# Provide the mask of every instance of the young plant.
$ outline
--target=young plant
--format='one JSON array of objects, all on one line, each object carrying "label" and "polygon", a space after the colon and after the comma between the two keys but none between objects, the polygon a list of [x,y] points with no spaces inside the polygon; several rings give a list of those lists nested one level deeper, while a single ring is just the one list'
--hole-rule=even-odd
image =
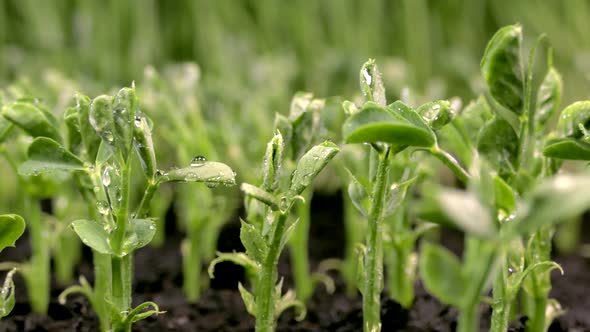
[{"label": "young plant", "polygon": [[[397,178],[390,174],[391,163],[406,148],[425,150],[445,163],[463,181],[467,180],[468,175],[455,159],[438,146],[435,130],[443,126],[451,120],[452,113],[447,102],[437,102],[425,105],[416,111],[399,100],[386,107],[385,93],[379,72],[374,60],[370,60],[362,66],[360,73],[361,90],[368,100],[359,111],[351,102],[344,102],[345,109],[350,115],[344,123],[342,130],[345,143],[352,144],[364,143],[371,146],[370,162],[368,181],[363,181],[354,176],[349,191],[354,204],[363,207],[367,198],[369,207],[363,211],[367,216],[368,226],[365,249],[361,252],[359,270],[360,289],[363,296],[363,331],[368,332],[380,331],[380,296],[383,285],[383,221],[386,216],[392,214],[404,197],[411,179]],[[399,290],[396,294],[400,296],[403,303],[408,306],[408,297]],[[399,241],[398,246],[413,246],[414,241]],[[407,261],[405,257],[397,260],[401,268]],[[409,274],[398,274],[404,278]],[[401,282],[404,287],[409,282]]]},{"label": "young plant", "polygon": [[[7,161],[17,178],[18,186],[17,191],[20,197],[24,216],[27,221],[31,242],[32,255],[29,263],[15,263],[14,267],[18,267],[26,282],[32,310],[38,313],[46,313],[49,304],[50,284],[50,266],[52,243],[59,235],[45,217],[42,212],[41,205],[42,200],[53,196],[58,190],[58,185],[63,179],[59,177],[52,178],[37,174],[20,174],[17,167],[26,157],[26,147],[30,138],[43,137],[50,137],[58,142],[63,139],[59,132],[56,118],[39,100],[28,98],[19,98],[3,105],[0,120],[0,140],[2,144],[0,152]],[[15,93],[18,97],[21,93]]]},{"label": "young plant", "polygon": [[[20,216],[12,214],[6,214],[4,215],[0,215],[0,252],[7,247],[14,247],[16,241],[23,233],[25,229],[25,222]],[[9,270],[0,289],[0,319],[10,314],[15,304],[15,294],[13,276],[17,269],[11,266],[7,266]],[[0,263],[0,270],[4,269],[3,263]]]},{"label": "young plant", "polygon": [[[155,152],[151,136],[151,120],[139,110],[134,88],[123,88],[114,96],[103,95],[92,100],[79,94],[76,99],[76,107],[68,108],[64,117],[69,130],[71,151],[55,140],[45,137],[36,138],[29,147],[27,161],[20,165],[19,173],[26,174],[73,172],[83,196],[89,205],[90,218],[73,221],[71,226],[83,242],[93,250],[95,273],[94,290],[84,278],[80,279],[81,284],[67,289],[59,296],[62,303],[70,293],[79,292],[88,297],[101,322],[101,330],[123,332],[130,331],[132,323],[161,312],[154,302],[146,302],[131,308],[132,262],[133,252],[149,243],[155,232],[155,223],[148,215],[150,202],[158,186],[165,182],[198,182],[234,184],[234,173],[228,166],[215,162],[206,162],[164,172],[157,170]],[[132,195],[132,174],[141,174],[143,190],[133,190],[142,194],[139,198]],[[135,170],[136,160],[140,161],[142,171]],[[136,207],[131,206],[135,199],[139,202]]]},{"label": "young plant", "polygon": [[277,264],[282,251],[297,223],[289,218],[297,201],[302,199],[301,194],[307,189],[318,174],[339,151],[338,147],[332,143],[327,142],[314,146],[299,159],[288,183],[282,182],[281,171],[283,164],[284,143],[282,134],[278,130],[267,146],[263,168],[264,175],[261,187],[245,183],[240,187],[246,196],[247,221],[242,221],[240,237],[247,253],[223,253],[210,264],[210,273],[212,278],[215,264],[222,261],[231,261],[245,267],[253,290],[249,291],[240,284],[239,289],[248,312],[256,318],[256,332],[269,332],[275,330],[278,317],[286,308],[294,306],[300,309],[298,319],[305,317],[305,305],[295,298],[295,294],[289,291],[282,296],[282,280],[277,284],[278,277]]}]

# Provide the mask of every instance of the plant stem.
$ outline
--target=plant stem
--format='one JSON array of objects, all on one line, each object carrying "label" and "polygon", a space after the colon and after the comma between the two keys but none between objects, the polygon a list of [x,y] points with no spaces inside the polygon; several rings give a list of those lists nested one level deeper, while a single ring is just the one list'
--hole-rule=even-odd
[{"label": "plant stem", "polygon": [[490,332],[504,332],[508,330],[508,326],[509,318],[511,307],[511,300],[506,298],[506,279],[503,270],[497,277],[494,283],[493,292],[493,296],[491,325]]},{"label": "plant stem", "polygon": [[148,214],[150,206],[150,203],[152,200],[157,188],[158,188],[158,183],[153,181],[154,180],[150,180],[146,189],[143,196],[136,213],[136,218],[145,218]]},{"label": "plant stem", "polygon": [[120,205],[116,212],[116,228],[112,240],[112,248],[115,253],[125,255],[128,253],[122,253],[122,245],[127,228],[129,219],[129,209],[130,187],[130,166],[124,163],[121,163],[121,200]]},{"label": "plant stem", "polygon": [[50,286],[50,250],[48,243],[46,226],[41,219],[41,213],[40,202],[36,199],[27,198],[25,202],[25,207],[29,214],[27,219],[31,240],[30,242],[32,251],[31,260],[29,267],[29,272],[26,276],[31,304],[32,309],[34,312],[43,314],[47,312],[49,302]]},{"label": "plant stem", "polygon": [[479,331],[479,306],[469,306],[460,311],[457,329],[457,332],[470,332]]},{"label": "plant stem", "polygon": [[54,258],[56,273],[56,278],[61,285],[66,285],[71,283],[73,279],[74,266],[79,261],[80,251],[80,242],[75,233],[62,231],[59,235],[57,244],[55,249],[56,253]]},{"label": "plant stem", "polygon": [[184,240],[182,248],[183,260],[183,288],[188,301],[193,303],[197,301],[201,294],[201,253],[199,249],[203,225],[208,220],[199,220],[197,215],[189,219],[187,226],[187,238]]},{"label": "plant stem", "polygon": [[299,219],[296,225],[290,240],[290,249],[293,267],[293,274],[295,285],[296,294],[297,298],[304,302],[313,294],[313,284],[310,277],[310,270],[308,256],[308,239],[310,223],[310,204],[313,193],[311,189],[309,189],[303,193],[306,203],[297,205],[297,216]]},{"label": "plant stem", "polygon": [[437,159],[438,159],[450,169],[462,182],[467,183],[469,180],[470,176],[468,173],[459,163],[453,156],[441,149],[436,145],[429,150]]},{"label": "plant stem", "polygon": [[354,206],[348,196],[348,194],[344,189],[343,193],[344,223],[346,237],[345,256],[342,271],[346,284],[346,291],[349,296],[355,296],[357,293],[357,288],[361,286],[356,284],[357,266],[358,262],[355,248],[356,244],[360,242],[362,233],[358,224],[358,214]]},{"label": "plant stem", "polygon": [[371,332],[380,331],[381,326],[380,321],[380,296],[383,279],[383,253],[382,234],[381,230],[382,226],[382,215],[389,162],[389,149],[384,154],[379,156],[379,158],[372,195],[372,203],[369,215],[368,226],[369,226],[366,249],[367,248],[364,267],[365,278],[363,296],[363,328],[365,332]]},{"label": "plant stem", "polygon": [[275,330],[275,304],[274,299],[275,285],[277,277],[277,266],[280,253],[280,245],[286,225],[287,214],[279,210],[277,219],[275,221],[276,225],[272,237],[268,252],[260,273],[259,279],[256,285],[256,328],[256,332],[271,332]]},{"label": "plant stem", "polygon": [[533,314],[526,327],[526,332],[544,332],[545,330],[546,311],[547,301],[547,296],[543,297],[535,297],[531,303],[534,307]]},{"label": "plant stem", "polygon": [[110,254],[102,254],[94,250],[93,251],[93,261],[95,276],[94,291],[94,295],[96,299],[94,309],[99,319],[101,327],[101,331],[106,332],[110,330],[111,321],[109,308],[108,305],[112,300],[111,287],[111,279],[112,275]]}]

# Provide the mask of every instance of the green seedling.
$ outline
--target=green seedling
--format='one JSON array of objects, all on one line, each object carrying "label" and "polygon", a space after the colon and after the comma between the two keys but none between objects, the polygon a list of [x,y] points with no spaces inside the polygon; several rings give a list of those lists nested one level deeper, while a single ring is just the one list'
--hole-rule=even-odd
[{"label": "green seedling", "polygon": [[299,310],[298,319],[303,319],[305,312],[305,305],[298,300],[293,292],[282,293],[282,281],[278,281],[277,264],[282,251],[297,223],[290,218],[295,204],[302,199],[301,194],[308,189],[317,175],[339,151],[338,147],[332,143],[327,142],[311,147],[299,160],[287,184],[282,181],[281,172],[283,165],[284,140],[279,130],[268,144],[263,165],[264,178],[260,186],[243,183],[241,188],[246,196],[247,218],[241,225],[240,237],[247,253],[222,253],[210,266],[210,273],[212,278],[215,264],[222,261],[231,261],[244,267],[248,276],[253,290],[249,291],[240,284],[239,288],[248,312],[256,318],[256,332],[269,332],[275,330],[278,317],[286,308],[295,307]]},{"label": "green seedling", "polygon": [[[4,215],[0,215],[0,252],[7,247],[14,247],[16,241],[23,233],[25,229],[25,222],[20,216],[11,214],[6,214]],[[0,319],[7,316],[12,310],[15,304],[15,289],[13,280],[13,276],[17,270],[16,268],[5,266],[10,269],[5,278],[2,286],[0,289]],[[0,269],[4,269],[4,263],[0,263]]]},{"label": "green seedling", "polygon": [[[372,147],[370,158],[369,175],[367,182],[353,176],[349,191],[354,204],[367,216],[368,226],[365,248],[360,252],[358,272],[361,292],[363,296],[363,330],[367,332],[380,331],[380,296],[383,285],[383,223],[386,216],[395,212],[413,180],[406,178],[396,178],[390,174],[391,163],[401,153],[408,148],[427,151],[445,163],[461,180],[466,181],[469,175],[455,159],[438,146],[435,130],[439,129],[451,120],[452,114],[448,102],[443,101],[424,105],[415,110],[399,100],[386,107],[385,90],[381,81],[381,74],[373,60],[369,60],[360,71],[361,90],[368,100],[359,110],[348,101],[343,104],[349,115],[342,128],[342,137],[347,144],[361,143],[368,144]],[[395,239],[393,243],[400,249],[404,247],[404,257],[399,257],[395,260],[401,266],[396,271],[402,271],[409,258],[415,238],[410,237],[412,241],[405,241],[400,238]],[[401,290],[396,290],[391,293],[399,298],[401,303],[408,306],[413,296]],[[411,273],[400,273],[395,276],[408,280],[398,283],[402,288],[412,283]]]},{"label": "green seedling", "polygon": [[[89,207],[90,219],[74,220],[71,225],[84,244],[93,249],[95,272],[95,284],[92,288],[84,278],[80,278],[80,285],[68,288],[60,296],[60,302],[64,302],[69,293],[79,292],[88,297],[100,320],[102,331],[130,331],[132,323],[161,312],[154,302],[145,302],[132,309],[131,303],[132,259],[134,251],[148,244],[155,234],[155,223],[148,215],[150,202],[158,185],[167,182],[198,182],[233,185],[235,174],[228,166],[217,162],[205,162],[163,172],[157,169],[154,147],[151,136],[151,120],[139,110],[134,88],[123,88],[114,96],[103,95],[92,100],[79,94],[76,99],[76,106],[68,109],[65,113],[64,119],[69,130],[69,149],[50,137],[40,137],[33,140],[28,150],[28,160],[19,166],[19,174],[30,174],[72,172]],[[132,194],[132,174],[140,174],[143,190],[133,190],[142,194],[136,197]],[[139,161],[141,171],[136,173],[134,159]],[[140,203],[133,207],[134,199]]]},{"label": "green seedling", "polygon": [[[37,174],[20,174],[17,167],[26,157],[26,147],[30,138],[49,137],[60,142],[62,139],[55,116],[38,100],[30,98],[19,98],[3,105],[0,120],[2,132],[0,136],[2,144],[0,150],[3,156],[7,161],[17,178],[18,186],[17,190],[22,206],[23,214],[26,218],[31,239],[32,255],[29,263],[15,263],[26,282],[31,304],[32,310],[39,313],[46,313],[49,304],[50,282],[50,265],[52,246],[54,239],[59,239],[60,235],[46,219],[41,210],[41,200],[53,196],[58,190],[58,183],[62,182],[64,178],[56,177],[52,178]],[[64,255],[61,259],[56,257],[57,261],[63,262],[70,259]],[[71,254],[75,259],[77,250],[73,249]],[[18,96],[22,93],[13,93]]]},{"label": "green seedling", "polygon": [[[164,129],[157,133],[157,137],[167,148],[160,149],[158,159],[163,163],[174,163],[178,160],[185,160],[193,158],[192,164],[196,166],[207,161],[207,158],[216,159],[224,144],[209,128],[214,126],[205,120],[206,115],[200,106],[200,94],[193,93],[198,87],[200,70],[195,64],[184,64],[171,68],[161,76],[152,68],[146,69],[147,86],[143,91],[144,98],[143,109]],[[187,235],[180,246],[183,259],[183,289],[189,301],[197,302],[206,283],[202,279],[202,262],[208,263],[214,258],[218,235],[222,226],[236,210],[235,202],[239,200],[201,186],[182,186],[176,188],[176,193],[170,191],[160,192],[160,196],[155,199],[152,210],[156,209],[161,217],[158,225],[160,230],[156,235],[157,245],[164,241],[163,224],[163,217],[172,202],[172,194],[176,199],[174,207],[180,226],[185,229]],[[208,183],[208,187],[214,188],[216,183]],[[200,156],[194,156],[194,151],[199,151]],[[175,112],[175,116],[170,116],[170,112]],[[196,200],[200,204],[193,204]]]}]

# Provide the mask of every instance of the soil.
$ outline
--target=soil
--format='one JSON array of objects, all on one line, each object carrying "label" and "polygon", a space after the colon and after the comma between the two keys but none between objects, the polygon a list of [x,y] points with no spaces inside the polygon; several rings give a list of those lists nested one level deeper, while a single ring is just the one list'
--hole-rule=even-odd
[{"label": "soil", "polygon": [[[182,293],[181,259],[178,246],[182,235],[173,227],[167,227],[167,242],[160,248],[143,248],[135,254],[134,304],[149,300],[156,302],[166,313],[143,320],[134,325],[134,331],[253,331],[254,319],[247,314],[237,289],[238,281],[244,282],[244,274],[241,268],[226,262],[216,267],[216,276],[197,304],[187,303]],[[15,279],[17,303],[11,315],[0,321],[0,332],[25,331],[98,331],[98,322],[86,299],[80,296],[71,296],[63,307],[54,300],[63,288],[53,280],[52,301],[47,315],[32,314],[28,305],[25,285],[21,277]],[[332,274],[337,286],[334,294],[328,294],[321,286],[316,290],[309,304],[307,317],[301,322],[295,321],[292,311],[284,313],[279,321],[278,331],[362,331],[362,317],[360,297],[350,298],[345,293],[342,279],[336,274]],[[590,305],[590,260],[574,255],[554,257],[565,269],[565,275],[553,274],[553,289],[550,295],[559,301],[567,311],[550,326],[549,332],[572,331],[590,331],[590,316],[587,311]],[[383,295],[382,302],[382,331],[427,331],[450,332],[456,329],[457,310],[441,303],[427,293],[421,285],[417,282],[415,302],[411,310],[406,310],[394,301]],[[315,195],[312,202],[312,217],[309,253],[313,267],[324,259],[344,256],[341,245],[344,241],[341,194],[331,195]],[[218,242],[219,251],[243,250],[239,238],[239,223],[237,218],[225,225]],[[0,261],[11,260],[25,260],[29,253],[26,243],[28,239],[24,237],[17,244],[16,248],[6,249],[0,256]],[[461,250],[462,234],[451,230],[445,230],[442,237],[444,244],[456,253]],[[84,248],[83,261],[77,266],[77,273],[85,276],[92,282],[91,252]],[[481,331],[487,331],[489,327],[490,310],[488,305],[482,305]],[[288,253],[284,253],[280,263],[280,275],[288,275],[289,267]],[[510,331],[524,331],[525,316],[512,321]],[[288,277],[285,281],[286,287],[293,284]]]}]

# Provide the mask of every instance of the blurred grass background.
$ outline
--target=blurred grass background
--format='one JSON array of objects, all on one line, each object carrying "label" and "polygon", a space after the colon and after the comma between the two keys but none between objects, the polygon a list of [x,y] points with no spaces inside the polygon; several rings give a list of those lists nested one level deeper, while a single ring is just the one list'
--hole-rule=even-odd
[{"label": "blurred grass background", "polygon": [[3,84],[27,77],[32,81],[56,73],[75,80],[89,93],[102,91],[105,87],[124,85],[141,78],[147,64],[159,68],[177,62],[196,62],[202,70],[202,86],[225,105],[248,98],[254,89],[273,90],[266,96],[278,98],[285,106],[295,91],[305,89],[321,96],[350,94],[357,91],[358,68],[369,57],[375,57],[381,66],[392,95],[399,95],[405,86],[421,94],[436,98],[456,95],[471,99],[479,90],[479,61],[487,41],[500,26],[520,21],[528,37],[546,32],[555,50],[555,61],[565,80],[565,102],[588,97],[590,74],[590,0],[444,0],[332,0],[310,1],[245,0],[227,1],[195,0],[114,0],[96,1],[74,0],[0,0],[0,80]]}]

